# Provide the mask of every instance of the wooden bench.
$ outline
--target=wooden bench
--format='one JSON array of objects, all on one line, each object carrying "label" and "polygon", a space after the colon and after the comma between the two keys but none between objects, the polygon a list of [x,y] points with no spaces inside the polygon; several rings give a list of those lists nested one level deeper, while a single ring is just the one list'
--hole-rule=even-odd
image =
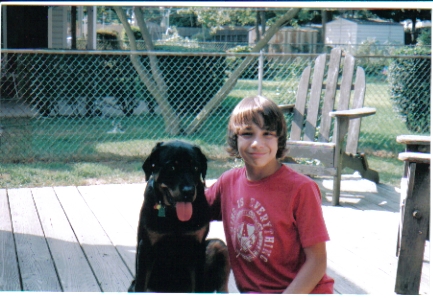
[{"label": "wooden bench", "polygon": [[397,142],[407,145],[405,153],[400,153],[398,158],[404,162],[404,166],[403,177],[401,183],[401,219],[397,244],[397,250],[398,262],[395,288],[395,292],[399,294],[419,294],[424,253],[425,241],[429,239],[430,205],[430,163],[431,159],[430,148],[430,137],[426,136],[415,136],[405,135],[397,137]]},{"label": "wooden bench", "polygon": [[[306,67],[301,76],[295,104],[279,105],[284,113],[293,113],[293,117],[289,139],[287,143],[289,163],[287,165],[303,174],[317,176],[330,176],[334,177],[332,204],[339,205],[341,177],[342,169],[348,167],[360,173],[362,177],[375,182],[379,183],[379,173],[369,168],[365,154],[358,152],[358,146],[361,118],[375,114],[376,108],[363,107],[366,87],[364,70],[357,66],[355,84],[353,80],[355,60],[353,56],[345,54],[341,83],[338,84],[340,72],[341,49],[336,48],[331,51],[326,79],[326,83],[323,83],[325,75],[327,55],[322,53],[315,59],[314,70],[310,83],[311,66]],[[300,158],[320,160],[321,166],[302,164],[298,162]],[[338,89],[339,98],[337,103],[336,98]],[[335,131],[331,134],[332,123]],[[347,138],[345,147],[343,141]],[[351,106],[351,96],[353,97]]]}]

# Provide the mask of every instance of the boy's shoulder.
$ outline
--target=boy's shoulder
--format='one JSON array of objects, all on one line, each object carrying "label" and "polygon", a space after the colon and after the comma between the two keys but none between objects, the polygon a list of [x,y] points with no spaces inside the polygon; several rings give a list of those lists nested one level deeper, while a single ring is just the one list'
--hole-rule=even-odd
[{"label": "boy's shoulder", "polygon": [[282,168],[283,175],[287,178],[289,178],[292,182],[295,181],[301,184],[302,183],[315,183],[314,180],[307,176],[303,174],[296,171],[288,166],[284,164],[282,166],[283,170]]},{"label": "boy's shoulder", "polygon": [[245,175],[245,167],[235,167],[237,168],[233,168],[229,170],[228,170],[222,174],[222,177],[224,177],[227,179],[237,178],[243,176],[241,175]]}]

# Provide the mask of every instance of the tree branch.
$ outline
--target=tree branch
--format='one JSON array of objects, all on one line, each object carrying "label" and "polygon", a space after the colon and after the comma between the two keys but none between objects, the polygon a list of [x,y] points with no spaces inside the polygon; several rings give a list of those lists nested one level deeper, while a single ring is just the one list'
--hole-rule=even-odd
[{"label": "tree branch", "polygon": [[[204,107],[196,117],[185,130],[187,135],[193,134],[200,126],[215,110],[232,90],[243,71],[257,58],[248,56],[243,61],[233,72],[222,87]],[[280,28],[283,25],[288,21],[296,16],[300,10],[300,8],[292,8],[274,23],[268,30],[261,40],[253,47],[252,51],[257,53],[268,44],[269,41],[275,34]]]},{"label": "tree branch", "polygon": [[[149,92],[151,92],[160,107],[165,126],[165,131],[171,135],[178,135],[181,131],[180,126],[180,122],[175,112],[171,107],[167,99],[166,85],[157,65],[158,62],[156,56],[152,55],[148,55],[151,66],[151,71],[147,70],[142,64],[137,54],[131,54],[130,57],[131,61],[141,80],[146,86]],[[130,42],[130,47],[132,51],[136,51],[137,49],[136,39],[129,23],[128,23],[125,11],[120,6],[113,6],[125,30]],[[153,49],[153,45],[151,39],[149,40],[150,35],[144,22],[142,11],[138,8],[134,8],[134,11],[139,22],[140,30],[144,40],[145,38],[146,45]],[[136,9],[138,12],[138,16],[136,10]]]}]

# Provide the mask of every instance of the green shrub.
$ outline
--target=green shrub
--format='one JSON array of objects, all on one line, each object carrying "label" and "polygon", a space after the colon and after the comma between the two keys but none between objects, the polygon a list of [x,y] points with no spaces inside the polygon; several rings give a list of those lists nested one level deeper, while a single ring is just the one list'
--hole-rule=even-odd
[{"label": "green shrub", "polygon": [[[415,133],[430,133],[430,97],[431,75],[431,59],[413,58],[394,58],[390,64],[389,69],[389,74],[388,78],[390,87],[390,97],[396,110],[405,122],[408,129]],[[395,55],[431,55],[430,48],[416,47],[411,48],[403,48],[395,51]]]},{"label": "green shrub", "polygon": [[[152,112],[155,105],[155,100],[152,94],[140,79],[128,55],[77,55],[40,54],[30,55],[25,65],[31,88],[31,101],[42,115],[49,116],[56,108],[57,102],[67,100],[75,101],[82,96],[86,101],[86,116],[94,116],[100,114],[94,104],[105,97],[115,97],[116,105],[126,116],[130,116],[140,100],[146,100]],[[165,80],[167,88],[168,100],[174,109],[179,113],[197,114],[201,109],[216,93],[224,83],[225,77],[225,57],[217,56],[178,56],[158,55],[159,68]],[[179,52],[192,51],[189,47],[176,44],[175,46],[155,46],[155,51],[168,52]],[[142,55],[141,59],[144,69],[150,69],[148,56]],[[216,52],[212,49],[206,49],[194,48],[193,52]]]},{"label": "green shrub", "polygon": [[97,39],[99,44],[98,47],[103,50],[117,50],[121,49],[121,47],[119,41],[118,33],[115,31],[110,31],[102,29],[98,29],[96,33],[97,33]]},{"label": "green shrub", "polygon": [[389,49],[389,46],[385,46],[378,41],[374,39],[367,39],[361,43],[361,45],[357,48],[356,55],[363,56],[384,56],[384,58],[374,58],[364,57],[357,59],[357,65],[363,67],[366,72],[369,76],[380,76],[383,72],[388,66],[386,56],[388,53],[385,52]]},{"label": "green shrub", "polygon": [[423,46],[427,46],[431,45],[431,28],[423,28],[422,27],[421,32],[417,39],[417,45]]}]

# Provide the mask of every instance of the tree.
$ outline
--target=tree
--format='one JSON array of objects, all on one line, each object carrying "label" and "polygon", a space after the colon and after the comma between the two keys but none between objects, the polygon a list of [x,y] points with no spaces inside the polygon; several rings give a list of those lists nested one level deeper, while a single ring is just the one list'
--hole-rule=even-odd
[{"label": "tree", "polygon": [[[131,54],[130,58],[134,67],[139,75],[141,80],[152,94],[156,100],[161,110],[161,112],[165,125],[165,131],[171,135],[178,135],[181,131],[180,121],[174,110],[170,105],[168,101],[167,87],[164,80],[158,65],[157,57],[153,55],[148,56],[151,70],[146,69],[141,63],[138,55],[134,54]],[[154,51],[153,43],[149,32],[144,20],[143,13],[140,7],[135,7],[134,12],[146,47],[149,52]],[[135,36],[127,19],[126,13],[121,7],[115,6],[114,8],[120,20],[124,27],[130,43],[131,51],[136,51],[137,49]]]},{"label": "tree", "polygon": [[[228,79],[220,89],[204,107],[188,127],[183,130],[179,118],[168,101],[167,86],[158,64],[158,58],[154,55],[148,55],[150,69],[146,69],[141,63],[140,58],[137,54],[131,53],[130,58],[135,69],[139,75],[141,80],[152,94],[160,107],[165,126],[166,132],[171,135],[178,135],[184,131],[188,134],[194,133],[204,121],[222,101],[228,94],[236,84],[239,77],[242,73],[256,58],[252,56],[247,57],[243,61],[232,73]],[[257,53],[266,46],[269,41],[278,30],[282,26],[294,18],[299,12],[300,8],[291,8],[274,23],[252,50],[253,53]],[[201,22],[217,28],[217,24],[223,24],[230,21],[230,9],[220,10],[218,14],[204,7],[196,18]],[[154,46],[149,32],[145,22],[142,8],[138,7],[134,7],[134,11],[147,51],[154,52]],[[129,23],[124,9],[116,6],[114,9],[124,28],[130,42],[130,46],[132,52],[137,50],[136,39]],[[249,18],[239,18],[238,22],[245,22]],[[197,12],[199,11],[192,9]]]},{"label": "tree", "polygon": [[[202,110],[185,130],[188,135],[193,134],[210,114],[213,112],[235,86],[238,79],[245,69],[254,61],[255,57],[251,56],[247,56],[243,61],[231,74],[227,81],[215,95],[205,106]],[[261,40],[255,45],[251,51],[253,53],[258,53],[267,45],[269,41],[282,26],[294,18],[298,13],[300,9],[298,8],[292,8],[288,11],[271,26]]]}]

